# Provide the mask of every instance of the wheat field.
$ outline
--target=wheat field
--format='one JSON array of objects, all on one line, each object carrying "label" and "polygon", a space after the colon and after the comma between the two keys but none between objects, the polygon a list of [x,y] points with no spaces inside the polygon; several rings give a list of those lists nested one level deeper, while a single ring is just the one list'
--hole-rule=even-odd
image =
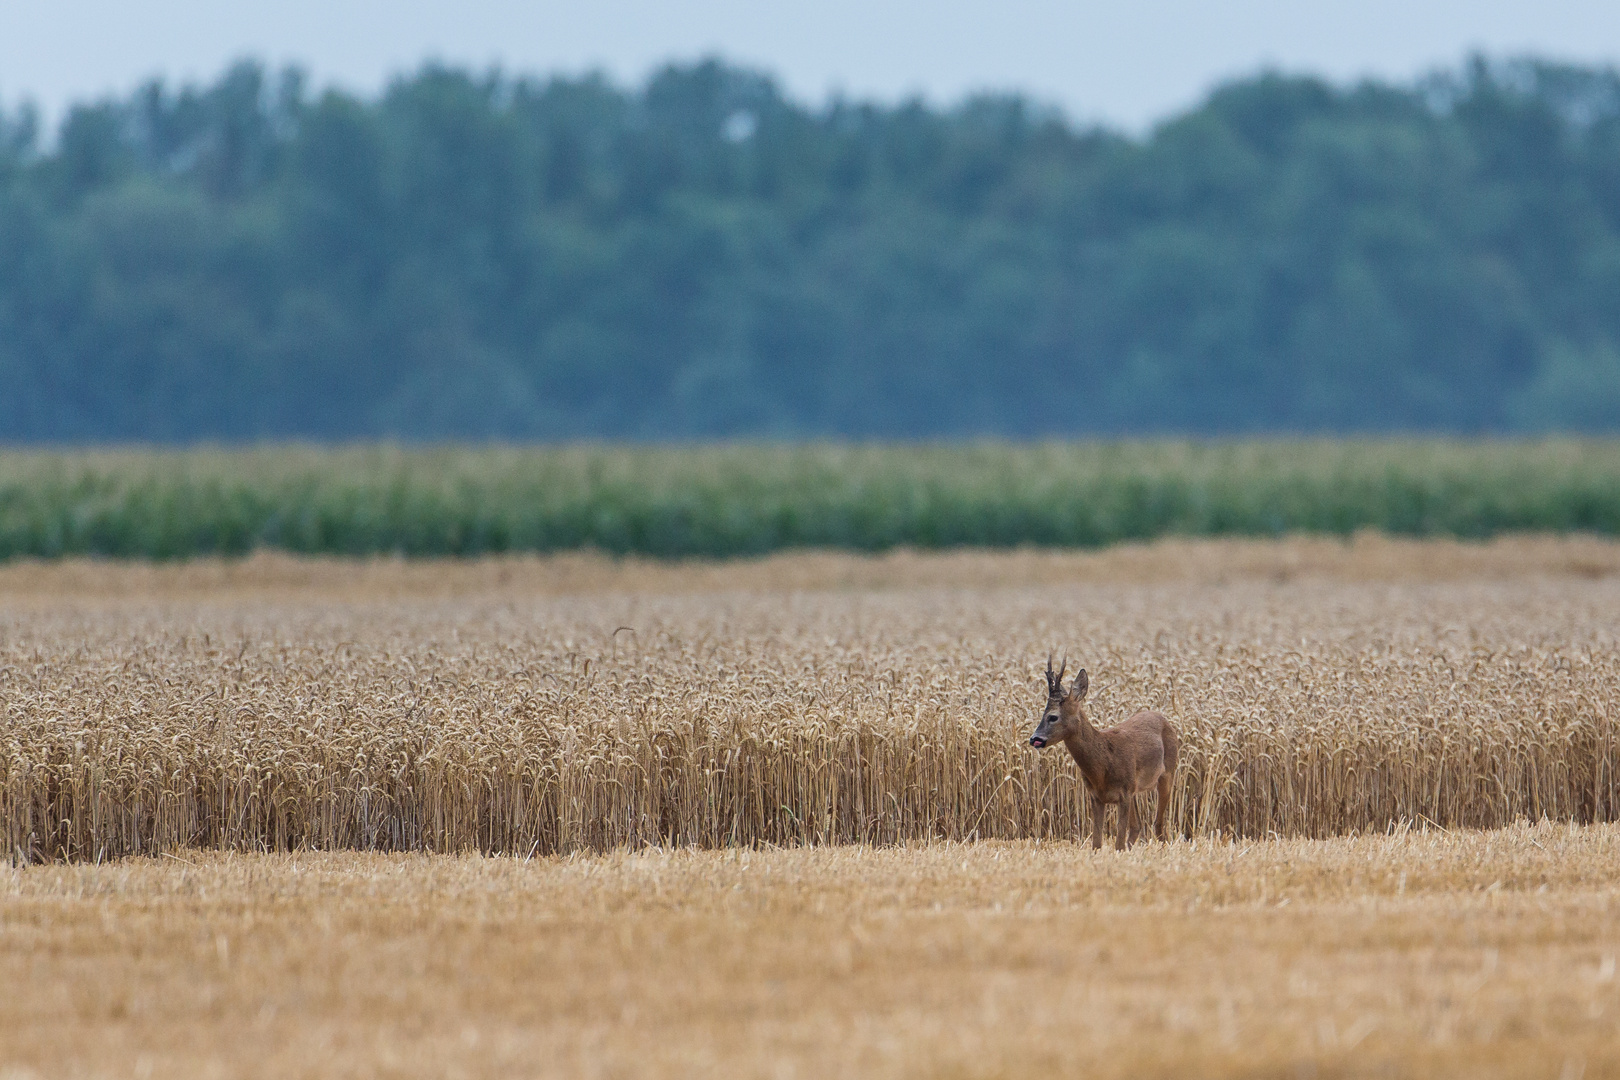
[{"label": "wheat field", "polygon": [[1050,649],[1091,670],[1093,716],[1106,724],[1142,707],[1164,710],[1182,734],[1182,758],[1170,820],[1179,837],[1322,837],[1416,825],[1480,828],[1526,820],[1609,821],[1620,815],[1615,728],[1620,681],[1614,544],[1551,540],[1439,545],[1366,539],[1347,545],[1321,541],[1169,544],[1100,555],[782,556],[736,567],[516,559],[470,566],[269,562],[127,569],[94,564],[16,566],[0,575],[5,617],[0,626],[0,831],[12,861],[107,859],[184,848],[272,851],[303,849],[547,854],[651,845],[704,847],[1070,837],[1085,825],[1077,775],[1059,750],[1042,755],[1026,746]]},{"label": "wheat field", "polygon": [[[0,566],[0,820],[10,864],[0,869],[0,1077],[481,1077],[1540,1076],[1562,1080],[1620,1075],[1613,1030],[1620,1011],[1620,847],[1613,733],[1620,687],[1620,543],[1580,538],[1418,543],[1365,536],[1341,541],[1169,541],[1092,553],[790,554],[732,563],[663,563],[577,555],[446,563],[255,558],[165,565],[74,561]],[[1097,720],[1160,707],[1183,733],[1171,841],[1092,853],[1073,764],[1027,746],[1050,648],[1089,668]]]}]

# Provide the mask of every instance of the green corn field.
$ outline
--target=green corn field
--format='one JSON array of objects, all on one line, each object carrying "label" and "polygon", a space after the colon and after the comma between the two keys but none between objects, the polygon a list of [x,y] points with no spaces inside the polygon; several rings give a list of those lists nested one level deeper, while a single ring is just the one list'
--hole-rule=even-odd
[{"label": "green corn field", "polygon": [[1428,440],[911,444],[907,445],[743,444],[664,446],[267,448],[0,452],[0,558],[88,555],[169,559],[270,548],[303,553],[431,556],[584,549],[665,557],[726,557],[805,547],[877,551],[898,547],[1092,547],[1162,536],[1268,536],[1296,532],[1342,535],[1369,528],[1399,535],[1479,538],[1512,531],[1620,533],[1620,440],[1476,441]]}]

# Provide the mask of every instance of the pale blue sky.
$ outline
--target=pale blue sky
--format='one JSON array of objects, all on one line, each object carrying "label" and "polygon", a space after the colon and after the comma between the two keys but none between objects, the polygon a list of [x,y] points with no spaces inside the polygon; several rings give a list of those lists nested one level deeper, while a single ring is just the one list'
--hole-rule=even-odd
[{"label": "pale blue sky", "polygon": [[890,99],[916,92],[946,102],[974,89],[1021,89],[1064,106],[1073,116],[1138,128],[1194,102],[1214,81],[1267,66],[1346,79],[1368,74],[1401,79],[1457,61],[1471,49],[1606,62],[1620,60],[1620,4],[1613,0],[1404,0],[1311,3],[1285,0],[1143,0],[1102,3],[1037,0],[828,0],[769,3],[751,0],[590,0],[569,4],[510,0],[281,0],[275,3],[204,0],[0,0],[0,102],[32,97],[54,115],[65,101],[128,88],[149,75],[210,79],[232,58],[244,55],[307,65],[318,81],[369,91],[428,57],[527,72],[603,70],[628,83],[662,60],[715,53],[771,70],[799,98],[818,102],[831,90]]}]

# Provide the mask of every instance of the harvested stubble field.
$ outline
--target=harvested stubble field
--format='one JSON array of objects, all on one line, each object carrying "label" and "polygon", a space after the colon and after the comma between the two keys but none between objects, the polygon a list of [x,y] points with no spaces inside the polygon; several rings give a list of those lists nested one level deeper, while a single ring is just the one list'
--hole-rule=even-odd
[{"label": "harvested stubble field", "polygon": [[1487,832],[1416,832],[1321,841],[1181,841],[1098,853],[1066,841],[627,852],[532,859],[342,853],[259,855],[201,852],[152,859],[0,869],[0,1076],[23,1077],[616,1077],[1411,1076],[1590,1078],[1620,1075],[1619,899],[1620,827],[1544,825]]},{"label": "harvested stubble field", "polygon": [[[1620,544],[1516,537],[1481,545],[1360,538],[1355,541],[1173,542],[1087,554],[784,555],[749,563],[677,565],[570,556],[446,564],[256,559],[182,565],[16,564],[0,569],[0,820],[13,865],[0,879],[0,1076],[648,1075],[981,1076],[1084,1071],[1086,1075],[1620,1075],[1615,1044],[1620,858],[1613,727],[1620,698]],[[1093,853],[1070,841],[1084,823],[1072,764],[1026,746],[1052,646],[1091,669],[1096,718],[1161,707],[1184,736],[1172,843]]]}]

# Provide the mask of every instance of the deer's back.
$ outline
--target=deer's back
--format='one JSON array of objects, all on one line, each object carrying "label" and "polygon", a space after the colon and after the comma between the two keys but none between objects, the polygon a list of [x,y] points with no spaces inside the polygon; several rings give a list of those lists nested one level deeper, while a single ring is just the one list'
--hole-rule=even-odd
[{"label": "deer's back", "polygon": [[1156,765],[1169,769],[1174,769],[1177,742],[1173,729],[1164,715],[1156,711],[1142,711],[1103,732],[1138,768],[1151,768]]}]

